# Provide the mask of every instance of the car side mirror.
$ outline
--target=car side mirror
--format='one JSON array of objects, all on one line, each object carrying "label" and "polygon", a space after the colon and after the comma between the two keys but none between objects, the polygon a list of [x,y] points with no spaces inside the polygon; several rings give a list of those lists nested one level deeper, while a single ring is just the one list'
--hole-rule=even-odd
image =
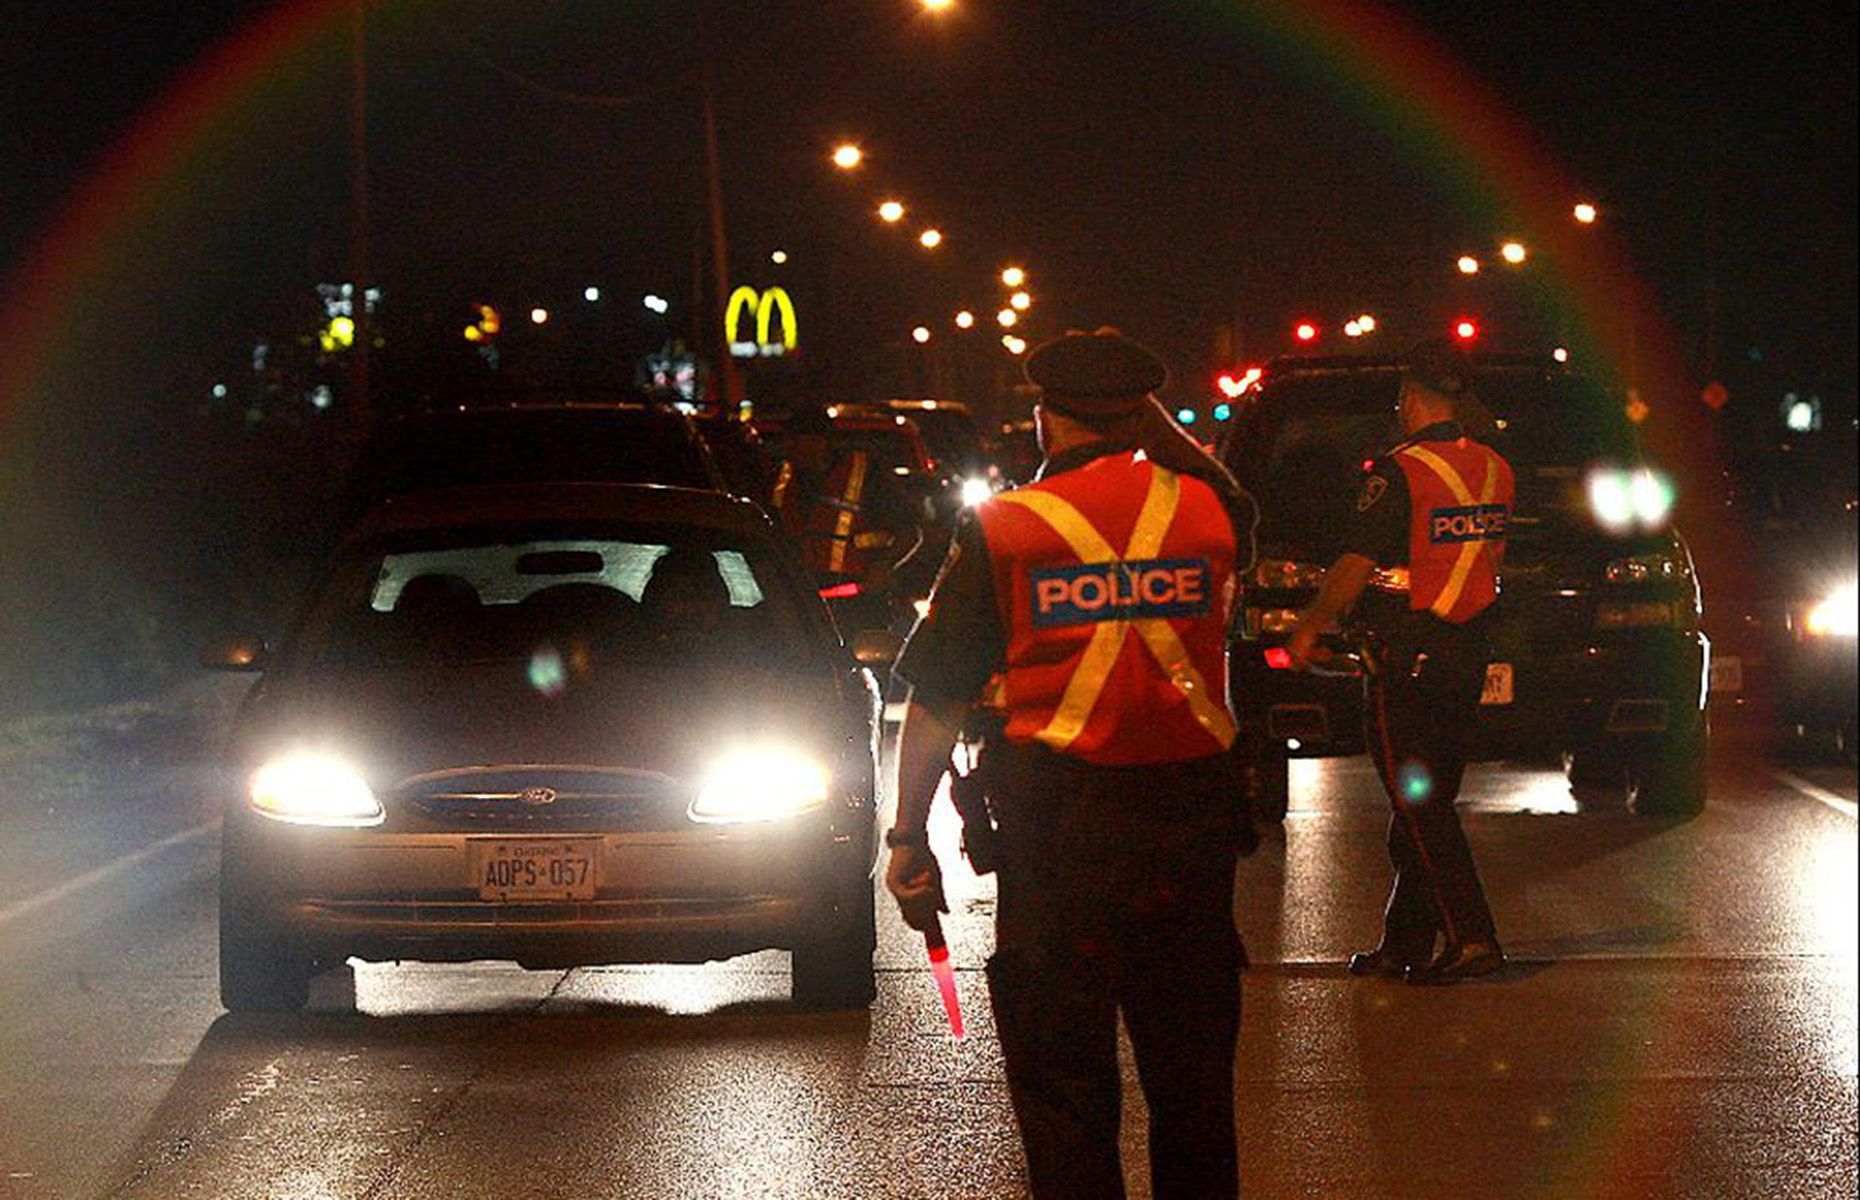
[{"label": "car side mirror", "polygon": [[262,670],[268,655],[268,649],[264,638],[246,631],[213,636],[203,645],[199,654],[199,665],[212,670],[249,672]]},{"label": "car side mirror", "polygon": [[903,649],[904,641],[899,635],[888,629],[868,629],[857,632],[851,640],[850,647],[854,660],[862,667],[873,669],[888,667],[894,663]]}]

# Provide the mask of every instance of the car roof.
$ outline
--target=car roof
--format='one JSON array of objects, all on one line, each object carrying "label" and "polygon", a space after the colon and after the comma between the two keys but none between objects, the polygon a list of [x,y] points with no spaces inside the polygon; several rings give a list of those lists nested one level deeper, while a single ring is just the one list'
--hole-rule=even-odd
[{"label": "car roof", "polygon": [[351,526],[342,540],[348,544],[409,532],[535,521],[608,521],[645,524],[681,524],[754,537],[772,537],[774,528],[763,510],[750,500],[720,492],[653,484],[575,483],[531,483],[442,487],[393,497],[373,506]]}]

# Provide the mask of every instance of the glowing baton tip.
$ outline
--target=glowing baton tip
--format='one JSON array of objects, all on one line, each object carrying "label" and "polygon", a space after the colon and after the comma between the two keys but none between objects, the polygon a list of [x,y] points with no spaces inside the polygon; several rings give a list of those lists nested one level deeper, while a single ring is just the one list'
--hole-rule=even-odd
[{"label": "glowing baton tip", "polygon": [[953,1038],[964,1038],[964,1024],[953,969],[939,922],[925,934],[926,951],[932,974],[936,982]]}]

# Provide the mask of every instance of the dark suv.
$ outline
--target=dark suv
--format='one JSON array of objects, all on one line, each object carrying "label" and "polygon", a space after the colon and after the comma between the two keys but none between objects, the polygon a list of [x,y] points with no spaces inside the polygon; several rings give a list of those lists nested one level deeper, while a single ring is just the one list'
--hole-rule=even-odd
[{"label": "dark suv", "polygon": [[[1536,359],[1477,359],[1477,392],[1496,420],[1495,445],[1515,466],[1517,488],[1487,681],[1472,749],[1478,757],[1560,758],[1576,788],[1625,787],[1641,813],[1694,813],[1704,802],[1706,640],[1701,633],[1699,589],[1685,541],[1667,523],[1674,499],[1671,483],[1641,458],[1620,395],[1563,368]],[[1354,754],[1362,749],[1360,686],[1353,678],[1291,673],[1273,653],[1337,556],[1366,466],[1393,443],[1400,365],[1390,358],[1276,360],[1240,399],[1220,453],[1260,503],[1259,561],[1246,582],[1243,616],[1232,649],[1231,696],[1254,766],[1256,814],[1273,819],[1285,811],[1288,757]]]}]

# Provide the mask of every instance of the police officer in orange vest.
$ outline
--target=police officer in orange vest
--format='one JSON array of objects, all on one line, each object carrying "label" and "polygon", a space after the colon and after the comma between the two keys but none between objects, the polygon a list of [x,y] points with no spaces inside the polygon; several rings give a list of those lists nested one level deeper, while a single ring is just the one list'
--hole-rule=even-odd
[{"label": "police officer in orange vest", "polygon": [[1369,590],[1362,615],[1372,634],[1366,654],[1367,743],[1393,807],[1387,843],[1395,875],[1378,947],[1351,957],[1350,973],[1438,985],[1492,973],[1506,962],[1468,844],[1455,809],[1465,763],[1464,738],[1475,719],[1487,670],[1487,621],[1496,599],[1513,496],[1513,470],[1497,451],[1470,436],[1462,423],[1484,414],[1472,394],[1471,364],[1456,347],[1433,341],[1412,350],[1402,376],[1397,410],[1404,437],[1366,473],[1356,505],[1355,525],[1315,600],[1286,644],[1294,665],[1302,668],[1325,654],[1317,641]]},{"label": "police officer in orange vest", "polygon": [[1236,730],[1225,700],[1225,642],[1238,573],[1252,562],[1252,501],[1166,417],[1151,395],[1167,378],[1162,364],[1145,348],[1109,329],[1048,341],[1026,359],[1026,377],[1044,390],[1034,410],[1044,461],[1036,482],[989,499],[957,533],[932,597],[896,668],[913,687],[901,736],[897,817],[886,881],[909,925],[924,930],[944,908],[939,871],[925,839],[925,821],[965,711],[988,689],[1006,724],[1003,739],[990,747],[989,797],[998,823],[996,949],[986,971],[1033,1196],[1071,1199],[1124,1196],[1119,1156],[1118,1013],[1123,1012],[1150,1112],[1151,1176],[1156,1197],[1224,1197],[1238,1194],[1233,1085],[1243,952],[1233,922],[1234,873],[1240,830],[1228,749]]}]

